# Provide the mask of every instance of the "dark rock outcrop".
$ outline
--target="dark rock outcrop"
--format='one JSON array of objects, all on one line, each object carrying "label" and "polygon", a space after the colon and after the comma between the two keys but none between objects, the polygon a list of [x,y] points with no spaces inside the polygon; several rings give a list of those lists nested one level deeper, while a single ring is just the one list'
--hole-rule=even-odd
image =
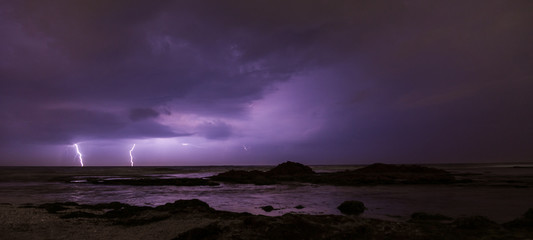
[{"label": "dark rock outcrop", "polygon": [[166,211],[171,213],[184,212],[210,212],[215,210],[212,208],[206,203],[197,199],[192,199],[190,200],[178,200],[173,203],[167,203],[163,205],[155,207],[155,210],[162,211]]},{"label": "dark rock outcrop", "polygon": [[337,207],[341,212],[341,213],[349,215],[357,215],[363,213],[366,209],[366,208],[363,202],[357,201],[345,201]]},{"label": "dark rock outcrop", "polygon": [[322,174],[312,179],[313,183],[320,183],[336,185],[356,185],[367,185],[390,184],[446,184],[453,183],[455,180],[453,176],[447,171],[418,165],[399,165],[383,164],[377,163],[355,170]]},{"label": "dark rock outcrop", "polygon": [[72,202],[62,202],[64,203],[59,202],[57,203],[48,203],[42,204],[36,207],[41,208],[46,210],[50,213],[55,213],[68,209],[68,206],[76,206],[79,204]]},{"label": "dark rock outcrop", "polygon": [[453,223],[457,228],[464,229],[485,229],[496,228],[500,226],[498,224],[483,216],[469,216],[467,217],[461,217],[456,219]]},{"label": "dark rock outcrop", "polygon": [[300,182],[346,186],[374,185],[385,184],[448,184],[456,182],[454,176],[445,170],[416,165],[405,165],[373,164],[356,170],[328,173],[316,173],[309,167],[302,164],[289,161],[281,164],[266,172],[254,170],[255,171],[231,170],[211,177],[211,180],[234,183],[264,185],[285,182]]},{"label": "dark rock outcrop", "polygon": [[272,176],[297,176],[315,174],[315,172],[309,167],[299,163],[288,161],[286,162],[278,165],[272,169],[266,172],[267,175]]},{"label": "dark rock outcrop", "polygon": [[246,184],[267,185],[274,184],[276,183],[275,179],[270,178],[265,172],[260,171],[256,170],[252,171],[236,170],[231,170],[226,172],[218,174],[218,175],[211,177],[212,180],[225,182],[236,183]]},{"label": "dark rock outcrop", "polygon": [[523,214],[523,216],[509,222],[503,224],[504,227],[509,228],[516,228],[533,229],[533,208],[531,208]]},{"label": "dark rock outcrop", "polygon": [[[146,206],[134,206],[118,202],[94,204],[95,205],[84,204],[80,205],[72,202],[58,203],[47,203],[36,207],[45,209],[50,213],[57,214],[61,214],[60,218],[92,218],[109,219],[115,224],[132,226],[145,224],[166,219],[175,214],[181,214],[210,213],[215,211],[206,203],[197,199],[189,200],[178,200],[173,203],[168,203],[154,208]],[[81,211],[67,211],[75,209],[87,209],[91,212]],[[98,214],[91,211],[99,211],[103,213]]]},{"label": "dark rock outcrop", "polygon": [[181,234],[177,237],[172,240],[215,240],[219,239],[221,232],[222,234],[222,229],[215,223],[213,223],[203,227],[194,228]]},{"label": "dark rock outcrop", "polygon": [[[91,205],[82,205],[74,203],[63,203],[43,204],[41,208],[52,207],[61,218],[71,219],[82,218],[88,219],[82,223],[96,226],[104,224],[118,224],[122,226],[134,226],[148,224],[160,221],[169,228],[173,228],[177,224],[184,223],[184,219],[189,220],[181,233],[174,235],[176,240],[197,239],[247,239],[251,240],[268,239],[326,239],[330,240],[353,239],[373,240],[378,239],[411,239],[415,240],[430,239],[455,239],[459,240],[490,239],[529,239],[533,232],[533,228],[529,227],[504,227],[484,217],[475,216],[459,218],[452,222],[431,220],[447,218],[437,214],[415,213],[410,217],[421,221],[398,222],[339,215],[325,215],[287,214],[275,217],[218,211],[211,208],[205,203],[199,200],[180,200],[153,208],[149,207],[137,207],[117,202]],[[529,210],[520,219],[532,220],[533,210]],[[353,201],[358,203],[352,204],[360,209],[365,207],[361,202]],[[57,210],[59,206],[65,210]],[[425,220],[432,221],[426,224]]]},{"label": "dark rock outcrop", "polygon": [[265,206],[261,207],[262,210],[266,212],[270,212],[274,210],[274,208],[272,206],[268,205],[269,206]]},{"label": "dark rock outcrop", "polygon": [[305,178],[315,174],[315,172],[309,167],[299,163],[289,161],[278,165],[270,170],[265,172],[256,170],[251,171],[237,170],[231,170],[214,176],[210,178],[212,180],[225,182],[246,184],[267,185],[274,184],[285,181],[303,181]]}]

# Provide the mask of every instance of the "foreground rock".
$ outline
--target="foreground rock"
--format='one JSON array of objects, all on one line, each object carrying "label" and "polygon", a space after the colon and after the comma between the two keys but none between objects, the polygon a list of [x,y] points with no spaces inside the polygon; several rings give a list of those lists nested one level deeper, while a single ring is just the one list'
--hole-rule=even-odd
[{"label": "foreground rock", "polygon": [[273,184],[290,181],[323,184],[352,186],[367,185],[392,184],[447,184],[454,183],[455,179],[453,175],[446,171],[438,169],[416,165],[404,165],[374,164],[355,170],[330,173],[316,173],[309,167],[302,164],[289,161],[281,164],[266,172],[254,170],[256,171],[231,170],[211,177],[212,180],[225,182],[262,185]]},{"label": "foreground rock", "polygon": [[341,213],[349,215],[357,215],[363,213],[366,209],[365,204],[364,206],[363,202],[357,201],[346,201],[337,207],[341,212]]},{"label": "foreground rock", "polygon": [[81,205],[73,202],[57,203],[46,203],[36,207],[45,209],[50,213],[59,214],[61,218],[94,218],[107,219],[115,224],[124,225],[141,225],[166,219],[172,214],[181,213],[208,213],[214,211],[208,204],[196,199],[190,200],[178,200],[173,203],[168,203],[154,208],[145,206],[134,206],[118,202],[105,203],[92,205],[83,204]]},{"label": "foreground rock", "polygon": [[529,210],[520,217],[514,220],[504,224],[505,227],[517,229],[533,229],[533,208],[530,208]]},{"label": "foreground rock", "polygon": [[[417,222],[396,222],[341,215],[309,215],[291,214],[275,217],[218,211],[211,208],[205,202],[194,200],[181,200],[155,207],[139,207],[117,202],[91,205],[86,205],[69,202],[46,204],[38,206],[45,209],[54,208],[53,214],[41,209],[29,208],[18,208],[8,205],[0,205],[0,232],[3,239],[170,239],[252,239],[361,239],[365,240],[378,239],[491,239],[527,239],[533,236],[533,228],[515,228],[497,224],[483,217],[465,217],[446,222],[433,221],[434,216],[426,214],[419,215]],[[530,214],[526,213],[522,218],[529,219]],[[429,221],[423,220],[429,217]]]},{"label": "foreground rock", "polygon": [[448,221],[452,220],[452,218],[441,214],[436,214],[421,212],[416,212],[412,214],[409,221],[414,222],[431,222],[438,221],[436,222],[444,221]]}]

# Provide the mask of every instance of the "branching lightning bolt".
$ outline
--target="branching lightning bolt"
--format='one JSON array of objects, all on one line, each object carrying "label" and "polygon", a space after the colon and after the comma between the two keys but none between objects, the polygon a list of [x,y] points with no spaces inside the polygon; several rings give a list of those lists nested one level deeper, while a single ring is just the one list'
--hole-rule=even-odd
[{"label": "branching lightning bolt", "polygon": [[84,166],[81,152],[79,150],[78,144],[74,144],[74,145],[76,149],[77,154],[79,157],[81,167],[82,167]]},{"label": "branching lightning bolt", "polygon": [[129,152],[130,156],[130,159],[131,167],[135,166],[134,165],[133,161],[133,157],[132,153],[136,145],[137,144],[133,144],[133,145]]}]

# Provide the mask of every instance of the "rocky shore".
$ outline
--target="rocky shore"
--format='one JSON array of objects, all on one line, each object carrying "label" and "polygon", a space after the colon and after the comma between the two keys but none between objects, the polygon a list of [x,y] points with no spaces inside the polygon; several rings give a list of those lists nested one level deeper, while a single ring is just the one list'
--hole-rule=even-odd
[{"label": "rocky shore", "polygon": [[[38,204],[0,203],[0,239],[203,239],[404,239],[533,239],[533,208],[513,220],[496,222],[484,216],[449,216],[428,212],[415,212],[401,219],[391,220],[362,217],[368,210],[364,203],[355,199],[346,199],[336,207],[330,206],[334,211],[340,211],[338,215],[324,214],[318,215],[294,213],[307,207],[304,202],[298,202],[284,211],[291,212],[280,216],[267,216],[216,210],[206,203],[196,199],[180,200],[153,207],[147,206],[137,206],[116,202],[93,204],[82,204],[74,202],[61,202]],[[415,165],[397,165],[375,164],[353,170],[336,172],[318,173],[308,166],[292,162],[285,162],[273,168],[263,171],[230,170],[208,178],[159,178],[146,175],[137,175],[106,177],[105,174],[63,175],[48,180],[65,182],[71,184],[154,186],[215,186],[221,183],[253,184],[260,185],[310,183],[324,185],[349,186],[404,185],[426,184],[432,188],[450,184],[461,187],[466,178],[461,175],[459,180],[449,172],[439,169]],[[255,206],[266,215],[280,207],[271,203]]]},{"label": "rocky shore", "polygon": [[274,184],[282,182],[299,182],[345,186],[377,185],[390,184],[448,184],[457,182],[453,175],[443,170],[417,165],[409,165],[373,164],[356,170],[327,173],[316,173],[309,167],[302,164],[288,161],[277,166],[268,171],[254,171],[232,170],[211,177],[212,180],[217,181],[234,183],[263,185]]},{"label": "rocky shore", "polygon": [[409,221],[401,222],[388,221],[358,217],[357,213],[346,215],[317,215],[287,214],[276,217],[219,211],[212,208],[204,202],[195,199],[191,200],[181,200],[155,207],[140,207],[116,202],[104,204],[86,205],[72,202],[17,206],[3,203],[0,207],[0,239],[175,239],[179,240],[190,239],[459,239],[530,239],[533,234],[533,208],[515,220],[500,225],[482,216],[473,216],[454,219],[439,214],[421,213],[414,213]]}]

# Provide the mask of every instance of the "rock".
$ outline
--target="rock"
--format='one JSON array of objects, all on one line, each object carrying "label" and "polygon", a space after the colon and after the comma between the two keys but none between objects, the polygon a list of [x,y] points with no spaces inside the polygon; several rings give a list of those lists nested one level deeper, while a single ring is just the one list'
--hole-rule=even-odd
[{"label": "rock", "polygon": [[[118,234],[113,233],[111,237],[123,239],[131,238],[133,232],[136,238],[153,238],[162,239],[174,237],[179,240],[190,239],[248,239],[252,240],[275,239],[324,239],[333,240],[356,239],[412,239],[416,240],[431,239],[529,239],[533,232],[532,227],[510,228],[504,228],[484,217],[479,216],[459,218],[450,224],[437,221],[427,223],[418,221],[411,222],[393,221],[338,215],[315,215],[290,213],[273,217],[221,211],[195,212],[199,209],[210,209],[208,205],[201,200],[180,200],[157,207],[137,207],[116,202],[98,205],[90,208],[86,206],[69,203],[58,203],[45,206],[59,206],[68,208],[60,218],[48,218],[37,215],[35,219],[50,219],[54,221],[52,226],[45,221],[40,223],[35,227],[44,230],[38,233],[49,233],[50,229],[45,227],[53,226],[52,230],[63,231],[69,226],[79,226],[83,224],[82,228],[59,235],[77,239],[86,234],[93,234],[95,229],[108,229],[108,224],[117,224],[122,226],[116,228],[112,227],[113,231],[122,231]],[[27,239],[27,233],[35,230],[29,223],[21,222],[4,226],[3,237],[7,229],[9,235],[19,231],[22,235],[11,237],[7,235],[6,239]],[[419,213],[413,213],[411,219],[428,220],[447,218],[439,214]],[[520,219],[532,221],[533,210],[529,209]],[[116,213],[123,211],[134,214],[118,214],[111,218],[104,213],[109,210]],[[25,209],[18,209],[13,206],[2,206],[8,210],[12,209],[26,213],[36,213]],[[347,201],[353,205],[357,205],[364,211],[363,203],[356,201]],[[158,221],[164,221],[159,224],[137,228],[135,226],[153,223]],[[85,231],[84,235],[70,236],[80,230]],[[71,210],[91,209],[91,212],[78,212]],[[147,234],[139,235],[147,229],[150,230]],[[64,222],[66,226],[57,226]],[[176,214],[170,213],[178,210]],[[101,236],[107,236],[105,232]]]},{"label": "rock", "polygon": [[444,170],[415,165],[394,165],[377,163],[359,169],[348,171],[329,173],[320,174],[311,179],[311,182],[316,183],[322,183],[336,185],[345,185],[352,186],[367,185],[390,184],[446,184],[455,182],[455,178],[451,174]]},{"label": "rock", "polygon": [[163,205],[155,207],[155,210],[162,211],[167,211],[172,213],[179,212],[208,212],[215,211],[208,204],[200,200],[196,199],[193,199],[189,200],[178,200],[173,203],[167,203]]},{"label": "rock", "polygon": [[270,224],[266,230],[266,239],[307,239],[323,239],[322,233],[328,230],[320,224],[310,221],[304,217],[297,215],[290,214],[286,214],[281,217],[282,223],[274,223]]},{"label": "rock", "polygon": [[92,218],[107,219],[116,224],[128,226],[134,226],[146,224],[167,219],[177,213],[181,214],[200,213],[211,213],[216,211],[208,206],[208,204],[197,199],[190,200],[178,200],[173,203],[168,203],[154,208],[145,206],[134,206],[118,202],[104,203],[90,205],[86,204],[80,205],[71,202],[61,203],[53,203],[43,204],[37,207],[46,209],[51,213],[56,213],[63,210],[72,209],[67,207],[74,207],[78,209],[103,210],[103,214],[96,214],[91,212],[75,211],[64,214],[59,217],[64,219],[75,218]]},{"label": "rock", "polygon": [[58,211],[62,211],[67,209],[69,209],[65,207],[63,203],[46,203],[38,206],[38,208],[41,208],[46,210],[50,213],[57,213]]},{"label": "rock", "polygon": [[256,171],[231,170],[211,177],[212,180],[218,181],[247,184],[265,185],[274,184],[281,182],[300,182],[346,186],[374,185],[381,184],[447,184],[456,182],[454,176],[448,172],[443,170],[416,165],[405,165],[373,164],[357,170],[329,173],[316,173],[309,167],[302,164],[288,161],[277,166],[266,172]]},{"label": "rock", "polygon": [[266,172],[268,175],[273,176],[285,176],[290,175],[288,176],[297,175],[304,175],[315,174],[315,172],[309,167],[299,163],[288,161],[287,162],[280,164],[272,169]]},{"label": "rock", "polygon": [[504,227],[509,228],[516,228],[533,229],[533,208],[530,208],[529,210],[525,212],[522,216],[516,219],[509,222],[503,224]]},{"label": "rock", "polygon": [[256,170],[252,171],[236,170],[231,170],[217,175],[210,178],[213,180],[218,181],[247,184],[266,185],[275,184],[276,181],[267,176],[264,172]]},{"label": "rock", "polygon": [[376,163],[360,169],[354,170],[354,173],[369,176],[379,176],[383,178],[389,179],[397,183],[421,184],[442,183],[450,183],[454,181],[454,177],[448,172],[444,170],[438,169],[417,165],[398,165],[384,164]]},{"label": "rock", "polygon": [[70,212],[59,217],[65,219],[72,218],[95,218],[100,216],[92,213],[91,213],[79,211],[74,211],[76,212]]},{"label": "rock", "polygon": [[112,209],[116,210],[124,208],[130,207],[131,205],[123,203],[117,202],[112,202],[110,203],[101,203],[92,205],[86,204],[80,205],[80,208],[86,209],[99,210]]},{"label": "rock", "polygon": [[417,165],[401,165],[391,164],[375,163],[359,169],[354,170],[355,172],[360,173],[381,173],[379,174],[386,173],[417,173],[421,174],[436,173],[447,173],[446,171],[438,169]]},{"label": "rock", "polygon": [[529,210],[525,212],[527,213],[523,213],[525,214],[523,215],[525,219],[533,220],[533,208],[529,208],[531,209],[527,209]]},{"label": "rock", "polygon": [[293,208],[300,209],[306,208],[302,205],[298,205]]},{"label": "rock", "polygon": [[422,212],[416,212],[412,214],[411,217],[410,221],[422,222],[425,221],[441,221],[452,220],[453,218],[439,214],[433,214]]},{"label": "rock", "polygon": [[143,225],[155,222],[164,220],[169,218],[173,215],[167,213],[163,213],[155,211],[144,211],[134,216],[126,218],[115,219],[113,224],[116,224],[126,226],[134,226]]},{"label": "rock", "polygon": [[314,171],[309,167],[302,164],[288,161],[288,162],[283,163],[266,172],[256,170],[252,171],[235,170],[231,170],[217,175],[209,178],[216,181],[218,181],[247,184],[266,185],[275,184],[281,181],[292,181],[309,182],[304,178],[314,174]]},{"label": "rock", "polygon": [[222,232],[222,230],[215,222],[204,227],[194,228],[181,234],[177,237],[172,240],[214,240],[218,239]]},{"label": "rock", "polygon": [[499,225],[485,217],[481,216],[469,216],[467,217],[461,217],[456,219],[453,223],[457,228],[466,229],[483,229],[499,227]]},{"label": "rock", "polygon": [[128,206],[118,209],[114,209],[106,212],[100,217],[107,218],[127,218],[132,217],[138,215],[147,210],[153,209],[150,207],[146,207],[132,206],[128,205]]},{"label": "rock", "polygon": [[274,208],[272,206],[268,205],[269,206],[264,206],[260,208],[266,212],[270,212],[274,210]]},{"label": "rock", "polygon": [[357,201],[346,201],[337,207],[341,212],[341,213],[349,215],[357,215],[363,213],[366,209],[363,202]]}]

